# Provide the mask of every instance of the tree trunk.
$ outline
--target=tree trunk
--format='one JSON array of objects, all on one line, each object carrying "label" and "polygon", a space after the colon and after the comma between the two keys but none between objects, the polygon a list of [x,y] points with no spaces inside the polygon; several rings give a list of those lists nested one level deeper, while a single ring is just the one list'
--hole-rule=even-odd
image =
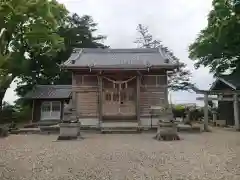
[{"label": "tree trunk", "polygon": [[[3,117],[1,116],[2,115],[2,108],[3,108],[3,98],[4,98],[5,92],[7,92],[5,91],[5,92],[0,92],[0,117]],[[0,123],[1,123],[1,120],[0,120]],[[2,119],[0,118],[0,119]]]}]

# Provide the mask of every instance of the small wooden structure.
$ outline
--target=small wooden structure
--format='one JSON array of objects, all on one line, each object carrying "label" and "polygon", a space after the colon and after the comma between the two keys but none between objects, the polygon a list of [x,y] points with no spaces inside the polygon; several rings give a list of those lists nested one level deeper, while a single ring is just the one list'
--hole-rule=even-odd
[{"label": "small wooden structure", "polygon": [[[224,76],[219,77],[213,84],[210,90],[200,90],[194,87],[194,91],[198,94],[202,94],[205,96],[202,98],[197,98],[197,100],[204,100],[204,129],[207,130],[208,128],[208,101],[212,101],[213,100],[218,101],[218,106],[219,120],[225,120],[227,126],[228,125],[234,125],[236,130],[239,131],[240,129],[240,124],[239,120],[240,113],[239,109],[240,109],[239,105],[240,95],[240,74],[235,73],[235,74]],[[218,97],[213,98],[208,96],[210,96],[211,95],[215,95]]]},{"label": "small wooden structure", "polygon": [[41,124],[49,124],[50,122],[53,124],[59,123],[63,118],[63,114],[64,104],[69,102],[71,98],[72,90],[72,85],[36,85],[32,90],[32,91],[27,93],[25,97],[27,99],[28,99],[32,101],[32,117],[31,121],[33,122],[37,122]]}]

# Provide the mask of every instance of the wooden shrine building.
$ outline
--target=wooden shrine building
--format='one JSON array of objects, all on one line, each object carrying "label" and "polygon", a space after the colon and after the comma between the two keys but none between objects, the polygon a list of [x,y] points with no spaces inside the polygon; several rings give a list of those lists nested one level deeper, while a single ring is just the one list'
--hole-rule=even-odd
[{"label": "wooden shrine building", "polygon": [[108,128],[120,126],[137,128],[142,127],[150,127],[150,124],[157,125],[158,119],[151,116],[151,108],[158,106],[168,106],[168,84],[167,73],[178,67],[178,62],[174,61],[169,54],[162,49],[104,49],[98,48],[92,49],[85,48],[87,49],[75,49],[68,60],[61,65],[60,67],[72,72],[72,81],[71,96],[73,105],[75,108],[83,126],[87,126],[104,128]]},{"label": "wooden shrine building", "polygon": [[[205,104],[205,118],[204,116],[205,122],[205,126],[207,126],[208,118],[208,101],[210,101],[214,100],[218,101],[218,112],[217,110],[219,120],[225,120],[227,125],[231,126],[235,126],[236,130],[240,130],[240,118],[239,120],[240,114],[239,98],[240,94],[240,73],[234,73],[230,75],[227,75],[219,76],[216,80],[212,85],[209,91],[207,91],[195,89],[196,93],[200,94],[204,94],[204,98],[196,98],[199,100],[203,99]],[[207,97],[210,95],[217,95],[217,97],[215,98]]]}]

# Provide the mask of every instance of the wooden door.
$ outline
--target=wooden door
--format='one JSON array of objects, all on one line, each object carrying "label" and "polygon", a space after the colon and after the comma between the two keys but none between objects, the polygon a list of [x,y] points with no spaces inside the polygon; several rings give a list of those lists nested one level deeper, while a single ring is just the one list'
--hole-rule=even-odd
[{"label": "wooden door", "polygon": [[112,89],[108,88],[110,89],[105,89],[103,93],[103,115],[108,116],[117,115],[119,112],[119,92],[114,89]]},{"label": "wooden door", "polygon": [[112,88],[114,89],[105,89],[104,93],[103,108],[103,115],[106,116],[115,116],[113,115],[122,116],[131,116],[136,114],[136,106],[135,101],[134,90],[133,88],[129,88],[121,90],[116,89]]},{"label": "wooden door", "polygon": [[124,89],[120,91],[120,92],[119,113],[124,116],[129,116],[136,115],[136,105],[135,100],[134,89],[132,88],[126,88],[128,89]]}]

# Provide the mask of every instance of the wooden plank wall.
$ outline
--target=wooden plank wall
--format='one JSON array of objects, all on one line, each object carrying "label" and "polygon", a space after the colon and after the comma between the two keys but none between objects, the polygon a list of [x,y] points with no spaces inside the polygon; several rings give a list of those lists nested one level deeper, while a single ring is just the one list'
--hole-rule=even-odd
[{"label": "wooden plank wall", "polygon": [[160,77],[159,84],[156,83],[156,77],[151,75],[152,76],[143,76],[142,81],[141,79],[140,98],[140,116],[150,116],[150,107],[153,106],[163,106],[167,104],[168,104],[167,81],[167,76],[163,75],[159,76]]},{"label": "wooden plank wall", "polygon": [[98,81],[97,76],[75,74],[74,76],[76,84],[74,85],[73,86],[73,91],[76,92],[76,101],[77,99],[76,106],[77,112],[80,117],[98,117]]},{"label": "wooden plank wall", "polygon": [[[73,92],[76,92],[76,100],[77,98],[76,107],[77,111],[80,117],[99,117],[98,108],[98,96],[99,92],[97,76],[76,74],[72,76],[75,80],[73,86]],[[166,75],[161,75],[159,82],[161,83],[156,83],[156,78],[152,75],[147,75],[142,77],[140,85],[140,99],[139,103],[140,111],[140,116],[150,116],[150,107],[158,105],[163,106],[168,104],[167,77]],[[105,80],[104,87],[108,87]],[[136,85],[136,81],[132,84]]]}]

